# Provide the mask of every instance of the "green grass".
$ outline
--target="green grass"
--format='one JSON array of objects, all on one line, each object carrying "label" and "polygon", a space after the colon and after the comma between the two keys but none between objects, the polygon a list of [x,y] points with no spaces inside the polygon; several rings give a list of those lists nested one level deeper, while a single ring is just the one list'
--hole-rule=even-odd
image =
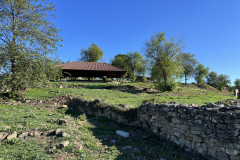
[{"label": "green grass", "polygon": [[[137,93],[133,93],[125,92],[117,90],[114,90],[110,87],[117,86],[112,84],[96,83],[69,83],[65,82],[61,84],[69,87],[69,88],[58,88],[56,87],[52,88],[30,89],[24,96],[30,99],[43,99],[60,95],[65,95],[69,94],[82,97],[88,100],[92,100],[96,99],[105,100],[107,103],[117,105],[121,103],[134,107],[137,107],[141,105],[143,101],[147,100],[148,101],[167,102],[175,102],[180,103],[191,104],[202,105],[209,102],[214,103],[218,101],[222,101],[228,99],[235,99],[235,97],[228,92],[220,92],[208,86],[208,88],[200,88],[194,85],[181,85],[176,91],[170,92],[159,92],[147,93],[143,92]],[[124,85],[133,86],[136,88],[143,87],[150,87],[153,85],[150,83],[129,83]],[[80,84],[86,87],[71,88],[70,87],[79,86]],[[54,83],[55,85],[58,83]]]},{"label": "green grass", "polygon": [[11,128],[7,130],[10,132],[17,131],[21,131],[19,132],[25,131],[26,127],[29,130],[34,130],[36,129],[42,131],[51,129],[55,129],[59,126],[55,123],[49,123],[52,119],[57,120],[61,118],[62,116],[61,114],[55,113],[50,112],[45,109],[38,107],[27,106],[23,105],[17,106],[13,106],[1,105],[0,103],[0,130],[4,130],[7,126],[11,126]]},{"label": "green grass", "polygon": [[[105,118],[99,117],[91,117],[74,112],[71,115],[71,111],[66,108],[60,109],[50,106],[32,106],[24,105],[12,106],[0,104],[0,132],[4,132],[11,133],[16,130],[19,133],[29,131],[34,131],[45,132],[59,128],[63,128],[71,136],[67,138],[45,137],[31,137],[27,139],[21,139],[19,138],[7,141],[7,140],[0,141],[0,160],[24,159],[28,160],[33,159],[37,160],[44,159],[60,159],[58,158],[91,160],[94,159],[115,159],[119,160],[144,159],[156,159],[181,160],[200,159],[198,155],[188,154],[174,144],[164,140],[153,134],[149,131],[136,127],[119,124]],[[205,103],[221,101],[228,99],[236,99],[228,92],[220,92],[215,89],[208,86],[182,85],[175,91],[169,92],[141,92],[143,87],[151,88],[154,84],[150,83],[132,83],[124,84],[125,88],[129,88],[129,90],[116,90],[117,85],[100,83],[69,83],[65,82],[61,83],[66,88],[59,88],[60,83],[51,83],[53,87],[34,89],[29,89],[23,96],[28,99],[47,99],[51,97],[56,97],[60,95],[73,95],[82,97],[89,100],[99,99],[104,100],[110,104],[118,104],[123,103],[133,107],[140,106],[144,100],[156,102],[169,102],[173,101],[179,103],[196,104],[201,105]],[[132,134],[131,138],[124,138],[115,134],[116,130],[123,130]],[[70,141],[70,145],[63,149],[56,149],[55,144],[65,140]],[[67,119],[70,124],[62,126],[57,123],[60,118]],[[149,136],[150,138],[146,140],[141,139],[144,136]],[[140,92],[134,92],[134,89]],[[112,143],[113,139],[116,143]]]},{"label": "green grass", "polygon": [[[40,131],[40,132],[59,128],[58,123],[52,123],[51,120],[57,120],[63,117],[63,115],[58,113],[53,112],[49,112],[48,110],[43,107],[29,106],[23,105],[15,106],[1,105],[0,103],[0,130],[11,134],[14,130],[20,133],[27,131]],[[46,153],[46,148],[50,145],[44,142],[39,142],[37,138],[29,138],[28,140],[22,139],[15,139],[8,141],[4,140],[0,146],[0,159],[10,159],[8,160],[17,159],[51,159],[51,155]],[[60,126],[67,131],[70,129],[66,126]]]},{"label": "green grass", "polygon": [[[63,157],[67,159],[79,159],[90,160],[94,159],[113,160],[111,159],[123,160],[127,159],[132,160],[140,158],[141,159],[158,159],[162,158],[170,160],[189,160],[193,158],[197,158],[200,156],[193,154],[187,155],[183,150],[172,143],[161,139],[149,131],[139,128],[130,126],[122,125],[102,117],[91,117],[79,114],[74,112],[75,117],[71,117],[71,112],[67,112],[67,108],[62,109],[50,108],[50,106],[30,106],[24,105],[14,106],[4,105],[0,104],[0,132],[6,132],[11,133],[16,130],[19,133],[27,131],[37,130],[42,132],[58,128],[62,128],[71,135],[69,138],[62,138],[42,136],[40,137],[30,137],[26,139],[16,138],[18,139],[6,140],[0,141],[0,159],[9,160],[21,159],[26,160],[58,159]],[[116,130],[120,129],[131,133],[131,138],[124,138],[116,135]],[[70,145],[62,149],[56,149],[55,144],[65,140],[70,141]],[[57,120],[60,118],[64,118],[68,120],[68,125],[61,126],[51,120]],[[149,140],[143,140],[142,136],[150,136]],[[110,141],[115,140],[115,145]]]}]

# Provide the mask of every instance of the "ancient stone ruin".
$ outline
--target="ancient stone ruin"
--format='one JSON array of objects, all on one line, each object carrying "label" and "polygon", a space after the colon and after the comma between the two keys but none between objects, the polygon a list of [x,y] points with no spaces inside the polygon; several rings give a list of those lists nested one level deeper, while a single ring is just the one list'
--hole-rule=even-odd
[{"label": "ancient stone ruin", "polygon": [[122,123],[139,126],[150,129],[160,136],[174,142],[190,151],[195,151],[204,156],[211,157],[221,160],[240,160],[240,136],[239,132],[240,126],[240,106],[231,106],[210,104],[200,106],[177,104],[174,103],[170,104],[158,104],[146,103],[135,109],[128,109],[115,106],[111,106],[101,102],[99,100],[91,101],[93,102],[80,99],[73,99],[69,101],[68,106],[72,109],[89,114],[92,114],[98,116],[104,116]]}]

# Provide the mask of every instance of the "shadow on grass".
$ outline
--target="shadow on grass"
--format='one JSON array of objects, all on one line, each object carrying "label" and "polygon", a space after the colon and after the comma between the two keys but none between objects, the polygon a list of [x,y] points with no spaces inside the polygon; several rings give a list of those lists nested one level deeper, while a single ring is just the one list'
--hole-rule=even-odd
[{"label": "shadow on grass", "polygon": [[124,92],[135,94],[143,93],[152,94],[156,94],[156,91],[151,91],[151,89],[147,88],[143,88],[141,89],[134,86],[129,85],[125,85],[121,86],[122,85],[117,86],[111,85],[87,85],[82,88],[93,89],[102,89],[111,90],[115,90],[119,91]]},{"label": "shadow on grass", "polygon": [[[87,115],[86,120],[91,123],[94,127],[89,129],[93,136],[94,136],[102,142],[102,145],[107,146],[106,149],[109,153],[114,152],[114,150],[117,150],[121,153],[114,159],[119,160],[130,160],[141,159],[153,160],[157,159],[172,160],[207,160],[196,154],[189,153],[185,152],[183,148],[180,147],[173,143],[161,138],[150,131],[137,126],[130,126],[118,123],[104,117],[98,117]],[[69,109],[65,112],[75,118],[76,118],[84,114],[74,110]],[[120,136],[116,134],[116,130],[122,130],[130,133],[130,138],[125,138]]]}]

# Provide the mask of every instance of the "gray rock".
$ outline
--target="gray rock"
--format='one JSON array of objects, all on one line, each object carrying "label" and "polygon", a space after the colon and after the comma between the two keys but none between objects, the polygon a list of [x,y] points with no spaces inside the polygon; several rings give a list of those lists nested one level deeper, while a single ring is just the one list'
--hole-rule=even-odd
[{"label": "gray rock", "polygon": [[117,104],[121,107],[124,108],[128,108],[130,107],[126,105],[121,103],[122,104]]},{"label": "gray rock", "polygon": [[35,137],[37,137],[41,135],[41,132],[35,131],[33,133],[34,138]]},{"label": "gray rock", "polygon": [[68,146],[70,142],[69,141],[65,141],[63,142],[62,142],[56,145],[57,150],[58,149],[61,149]]},{"label": "gray rock", "polygon": [[129,148],[129,150],[133,148],[130,146],[125,146],[121,148],[123,149],[121,150],[128,150]]},{"label": "gray rock", "polygon": [[26,139],[28,137],[29,133],[30,132],[24,132],[20,134],[19,137],[20,138]]},{"label": "gray rock", "polygon": [[42,135],[51,136],[55,136],[56,134],[56,130],[49,130],[43,133],[45,134]]},{"label": "gray rock", "polygon": [[5,132],[0,132],[0,141],[5,139],[7,137],[7,133]]},{"label": "gray rock", "polygon": [[4,129],[5,130],[11,129],[11,127],[9,126],[5,126]]},{"label": "gray rock", "polygon": [[230,149],[227,148],[226,151],[226,153],[232,156],[236,156],[239,152],[238,150]]},{"label": "gray rock", "polygon": [[109,142],[113,145],[115,145],[117,141],[114,139]]},{"label": "gray rock", "polygon": [[65,119],[59,119],[58,124],[61,125],[66,125],[67,124],[67,120]]},{"label": "gray rock", "polygon": [[58,129],[55,131],[55,135],[58,137],[70,137],[70,135],[62,130],[63,129]]},{"label": "gray rock", "polygon": [[56,129],[55,131],[55,135],[58,136],[62,135],[63,131],[62,129]]},{"label": "gray rock", "polygon": [[10,133],[7,137],[7,140],[9,140],[17,138],[17,132],[15,130],[11,135]]},{"label": "gray rock", "polygon": [[70,135],[68,133],[64,132],[62,132],[61,137],[70,137]]},{"label": "gray rock", "polygon": [[219,160],[228,160],[229,158],[229,156],[224,152],[217,152],[217,156]]},{"label": "gray rock", "polygon": [[34,137],[34,136],[33,132],[30,132],[29,131],[28,136],[33,137]]}]

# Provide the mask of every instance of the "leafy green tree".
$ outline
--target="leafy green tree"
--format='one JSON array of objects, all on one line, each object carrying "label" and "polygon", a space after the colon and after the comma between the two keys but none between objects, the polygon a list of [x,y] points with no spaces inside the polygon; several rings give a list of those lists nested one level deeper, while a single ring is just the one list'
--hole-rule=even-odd
[{"label": "leafy green tree", "polygon": [[180,59],[179,59],[181,62],[181,64],[183,68],[182,76],[185,78],[185,84],[187,84],[187,80],[194,75],[196,64],[197,66],[197,62],[195,58],[195,55],[188,53],[180,53]]},{"label": "leafy green tree", "polygon": [[209,69],[207,66],[205,69],[204,65],[200,64],[198,64],[198,65],[195,69],[194,77],[197,83],[199,84],[203,84],[204,80],[204,78],[208,75],[209,71]]},{"label": "leafy green tree", "polygon": [[155,82],[155,86],[160,90],[165,91],[173,90],[174,89],[176,85],[175,81],[177,77],[179,77],[182,68],[178,61],[180,52],[181,52],[182,46],[181,40],[176,41],[172,38],[171,37],[168,41],[165,37],[165,33],[160,32],[153,35],[150,40],[145,43],[145,51],[148,62],[148,63],[152,65],[151,76],[154,82]]},{"label": "leafy green tree", "polygon": [[218,90],[222,91],[226,85],[227,86],[230,85],[231,81],[228,75],[227,75],[222,74],[217,77],[216,85]]},{"label": "leafy green tree", "polygon": [[141,54],[137,52],[130,52],[127,54],[120,54],[116,55],[112,61],[112,65],[113,65],[126,70],[127,71],[124,77],[131,79],[134,81],[136,77],[135,75],[144,75],[145,71],[145,65],[144,67],[145,61]]},{"label": "leafy green tree", "polygon": [[206,78],[207,80],[207,84],[216,88],[217,88],[217,84],[218,74],[215,72],[210,72]]},{"label": "leafy green tree", "polygon": [[119,54],[117,55],[116,55],[112,61],[112,63],[111,64],[115,66],[123,69],[127,71],[126,72],[124,76],[122,77],[127,78],[132,78],[134,75],[133,71],[131,67],[131,59],[128,55],[124,54]]},{"label": "leafy green tree", "polygon": [[0,85],[7,87],[13,91],[25,89],[28,87],[39,85],[45,83],[59,73],[59,69],[55,67],[55,63],[52,56],[58,46],[61,39],[58,35],[59,31],[51,21],[54,16],[52,12],[55,10],[53,5],[40,0],[0,0],[0,65],[0,72],[2,78],[2,82]]},{"label": "leafy green tree", "polygon": [[143,57],[140,53],[136,52],[130,52],[127,54],[130,58],[130,66],[132,70],[134,77],[133,79],[135,79],[135,75],[144,75],[145,71],[145,65],[144,67],[145,61]]},{"label": "leafy green tree", "polygon": [[83,61],[92,62],[98,62],[101,58],[103,61],[103,56],[104,52],[94,43],[92,43],[92,45],[87,49],[82,49],[81,52],[81,59],[79,60]]},{"label": "leafy green tree", "polygon": [[236,90],[237,89],[240,89],[240,79],[236,79],[234,83],[235,85]]}]

